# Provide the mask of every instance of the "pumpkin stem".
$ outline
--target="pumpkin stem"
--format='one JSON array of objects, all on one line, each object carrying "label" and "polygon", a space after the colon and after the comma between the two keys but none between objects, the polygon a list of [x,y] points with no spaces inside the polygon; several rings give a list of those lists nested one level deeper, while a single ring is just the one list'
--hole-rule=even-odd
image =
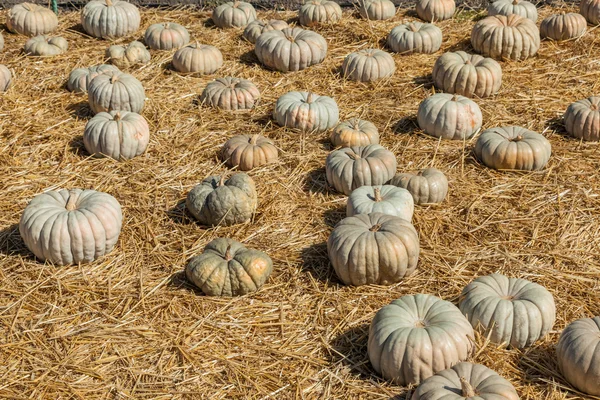
[{"label": "pumpkin stem", "polygon": [[259,135],[258,134],[254,134],[251,138],[249,143],[252,145],[256,145]]},{"label": "pumpkin stem", "polygon": [[239,1],[237,0],[235,2],[234,0],[233,7],[236,8],[239,6]]},{"label": "pumpkin stem", "polygon": [[409,29],[413,32],[417,32],[418,30],[418,29],[415,24],[411,23],[409,25]]},{"label": "pumpkin stem", "polygon": [[519,2],[519,0],[513,0],[512,4],[515,5],[517,5]]},{"label": "pumpkin stem", "polygon": [[379,224],[375,224],[377,225],[373,225],[369,230],[369,231],[374,232],[376,232],[380,230],[381,229],[381,225]]},{"label": "pumpkin stem", "polygon": [[76,203],[77,197],[74,195],[69,195],[69,197],[65,206],[66,210],[68,211],[72,211],[76,209]]},{"label": "pumpkin stem", "polygon": [[110,81],[112,83],[110,84],[114,84],[118,79],[118,76],[115,74],[113,74]]},{"label": "pumpkin stem", "polygon": [[24,7],[27,11],[31,11],[32,9],[31,5],[28,3],[23,3],[23,9]]},{"label": "pumpkin stem", "polygon": [[311,104],[313,101],[313,93],[309,92],[307,96],[306,102],[309,104]]},{"label": "pumpkin stem", "polygon": [[458,95],[456,94],[454,94],[451,100],[451,101],[455,101],[454,102],[458,101]]},{"label": "pumpkin stem", "polygon": [[516,137],[511,140],[517,142],[522,140],[524,138],[520,135],[517,135]]},{"label": "pumpkin stem", "polygon": [[225,175],[221,175],[220,178],[218,185],[219,186],[223,186],[225,182]]},{"label": "pumpkin stem", "polygon": [[117,112],[114,116],[113,118],[115,122],[116,120],[117,122],[121,120],[121,116],[120,112]]},{"label": "pumpkin stem", "polygon": [[461,386],[462,392],[462,396],[467,398],[476,396],[474,389],[470,383],[463,377],[460,377]]},{"label": "pumpkin stem", "polygon": [[356,154],[355,152],[351,150],[349,153],[345,153],[353,160],[356,160],[361,158],[360,155]]},{"label": "pumpkin stem", "polygon": [[231,244],[228,244],[224,257],[226,261],[228,261],[232,260],[231,249]]},{"label": "pumpkin stem", "polygon": [[381,190],[380,188],[374,188],[374,199],[376,202],[380,202],[382,201]]},{"label": "pumpkin stem", "polygon": [[114,3],[110,0],[104,0],[106,1],[106,5],[108,6],[112,6],[113,4]]},{"label": "pumpkin stem", "polygon": [[465,61],[465,64],[469,65],[472,64],[471,60],[469,59]]},{"label": "pumpkin stem", "polygon": [[359,130],[359,120],[357,119],[355,119],[353,123],[353,129],[355,130]]},{"label": "pumpkin stem", "polygon": [[194,45],[197,50],[200,46],[200,44],[197,39],[195,39],[195,43]]},{"label": "pumpkin stem", "polygon": [[594,111],[598,110],[598,106],[596,104],[592,104],[590,107],[590,109]]}]

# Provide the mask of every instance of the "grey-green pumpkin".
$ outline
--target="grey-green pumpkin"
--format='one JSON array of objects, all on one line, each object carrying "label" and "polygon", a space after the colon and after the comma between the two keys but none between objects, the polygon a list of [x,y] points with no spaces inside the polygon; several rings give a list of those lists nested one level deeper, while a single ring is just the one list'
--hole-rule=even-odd
[{"label": "grey-green pumpkin", "polygon": [[236,0],[234,1],[226,2],[218,6],[213,10],[212,19],[216,26],[220,28],[227,28],[244,27],[249,23],[256,19],[256,12],[251,3]]},{"label": "grey-green pumpkin", "polygon": [[81,13],[81,23],[84,30],[91,36],[104,39],[114,39],[126,36],[137,31],[140,25],[141,19],[139,11],[136,6],[126,1],[116,0],[92,0],[86,4]]},{"label": "grey-green pumpkin", "polygon": [[369,82],[384,78],[390,77],[394,74],[396,67],[393,57],[387,52],[377,49],[363,49],[349,54],[344,60],[342,66],[342,74],[348,79],[364,82]]},{"label": "grey-green pumpkin", "polygon": [[564,115],[564,120],[566,129],[569,134],[574,137],[586,141],[600,141],[600,96],[592,96],[586,99],[575,101],[569,105]]},{"label": "grey-green pumpkin", "polygon": [[273,112],[273,117],[278,125],[298,129],[303,132],[321,132],[329,129],[335,126],[339,119],[339,110],[336,101],[328,96],[322,96],[309,92],[305,92],[291,91],[279,97],[275,105]]},{"label": "grey-green pumpkin", "polygon": [[346,212],[346,216],[352,216],[358,214],[380,213],[397,216],[411,222],[414,210],[414,201],[411,193],[405,189],[391,185],[380,185],[376,186],[362,186],[352,191],[348,198]]},{"label": "grey-green pumpkin", "polygon": [[104,64],[93,66],[86,68],[78,68],[73,70],[69,75],[67,85],[68,90],[77,93],[86,93],[91,80],[97,76],[109,72],[118,72],[119,70],[116,66]]},{"label": "grey-green pumpkin", "polygon": [[442,41],[442,31],[436,26],[430,23],[410,22],[411,23],[401,24],[392,29],[387,38],[387,43],[391,50],[395,52],[404,54],[419,53],[429,54],[434,53],[441,47]]},{"label": "grey-green pumpkin", "polygon": [[500,88],[502,80],[502,70],[500,64],[491,58],[475,54],[471,55],[463,51],[445,53],[436,60],[432,73],[434,85],[439,89],[447,93],[458,94],[467,97],[486,97],[495,94]]},{"label": "grey-green pumpkin", "polygon": [[0,64],[0,92],[4,92],[8,90],[11,84],[12,78],[12,74],[10,70],[5,66],[4,65]]},{"label": "grey-green pumpkin", "polygon": [[478,105],[468,98],[457,94],[437,93],[422,101],[419,106],[417,116],[418,124],[425,133],[438,138],[454,140],[461,140],[468,139],[476,134],[481,128],[483,119],[481,111]]},{"label": "grey-green pumpkin", "polygon": [[128,46],[113,45],[108,48],[105,53],[105,58],[112,64],[122,69],[133,66],[137,64],[147,64],[151,59],[151,55],[144,45],[138,41],[134,41],[127,45]]},{"label": "grey-green pumpkin", "polygon": [[144,107],[145,97],[145,92],[141,82],[131,75],[117,71],[110,71],[99,75],[92,79],[88,87],[88,98],[90,107],[94,113],[107,112],[114,110],[129,111],[140,113]]},{"label": "grey-green pumpkin", "polygon": [[536,6],[531,2],[524,0],[497,0],[488,5],[487,9],[488,15],[492,16],[497,15],[501,15],[508,16],[514,14],[527,18],[535,22],[537,21],[538,15]]},{"label": "grey-green pumpkin", "polygon": [[440,171],[435,168],[428,168],[414,173],[404,173],[398,174],[390,181],[390,185],[394,185],[408,190],[412,195],[415,204],[425,204],[440,203],[445,199],[448,192],[448,181],[445,175]]}]

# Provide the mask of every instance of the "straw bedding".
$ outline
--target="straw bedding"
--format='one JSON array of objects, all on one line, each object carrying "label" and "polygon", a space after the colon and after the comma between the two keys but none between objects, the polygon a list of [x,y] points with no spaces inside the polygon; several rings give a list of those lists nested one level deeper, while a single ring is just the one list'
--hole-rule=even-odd
[{"label": "straw bedding", "polygon": [[[600,157],[597,144],[582,143],[567,137],[559,119],[569,103],[600,91],[600,33],[595,29],[579,40],[558,44],[544,41],[538,56],[524,62],[503,62],[504,82],[497,96],[477,101],[483,111],[485,128],[514,123],[542,133],[552,142],[553,155],[545,171],[530,173],[497,172],[481,166],[472,155],[473,142],[439,141],[423,135],[416,125],[417,104],[431,92],[431,68],[442,51],[470,49],[468,40],[475,15],[462,13],[455,20],[439,23],[445,35],[442,49],[434,55],[394,56],[397,66],[395,77],[371,84],[343,81],[338,70],[345,55],[359,48],[383,46],[385,35],[401,20],[415,16],[403,10],[392,21],[371,23],[357,19],[349,9],[339,26],[317,28],[329,40],[330,50],[324,63],[297,73],[283,74],[262,69],[239,30],[221,31],[210,26],[209,13],[180,9],[167,11],[143,10],[143,28],[160,21],[176,21],[188,27],[193,37],[222,49],[226,65],[213,76],[183,76],[169,69],[172,52],[153,52],[152,63],[129,71],[144,83],[148,99],[143,114],[151,125],[152,139],[146,154],[126,162],[91,158],[82,146],[82,131],[90,114],[86,97],[67,92],[64,85],[71,69],[101,63],[108,42],[91,39],[82,33],[76,12],[62,15],[59,31],[71,44],[67,55],[45,59],[26,58],[19,52],[27,38],[5,33],[6,47],[0,59],[16,73],[13,87],[0,97],[0,317],[0,398],[43,399],[340,398],[409,398],[412,390],[387,383],[374,374],[366,355],[368,325],[378,308],[405,294],[432,293],[455,303],[463,287],[476,276],[496,272],[528,279],[546,286],[556,297],[558,320],[550,335],[525,351],[499,349],[479,336],[473,361],[485,364],[510,379],[523,399],[588,398],[571,389],[558,373],[553,349],[560,332],[571,320],[600,314],[600,218],[598,201]],[[343,287],[328,264],[325,242],[334,224],[345,216],[345,197],[331,191],[325,182],[324,159],[331,149],[326,134],[303,134],[275,126],[270,115],[276,98],[290,90],[308,90],[331,96],[339,103],[342,119],[360,117],[373,121],[380,129],[383,145],[397,155],[400,172],[432,166],[446,172],[451,185],[448,200],[438,206],[416,207],[414,219],[422,249],[417,273],[394,287]],[[17,226],[22,211],[34,194],[56,188],[91,188],[113,194],[123,206],[124,227],[115,251],[88,266],[54,267],[34,260],[19,237]],[[234,134],[259,132],[273,139],[281,149],[280,161],[250,172],[259,189],[259,208],[252,223],[226,228],[205,229],[189,218],[182,205],[188,191],[206,176],[227,171],[216,155],[222,144]],[[259,293],[239,298],[209,298],[194,290],[180,274],[187,261],[215,237],[230,237],[268,253],[274,261],[274,273]],[[230,113],[198,106],[198,97],[205,85],[215,77],[231,75],[253,80],[263,92],[260,106],[250,112]],[[542,8],[542,18],[558,9]],[[261,12],[261,18],[275,17],[273,12]],[[126,43],[143,35],[139,33],[120,42]]]}]

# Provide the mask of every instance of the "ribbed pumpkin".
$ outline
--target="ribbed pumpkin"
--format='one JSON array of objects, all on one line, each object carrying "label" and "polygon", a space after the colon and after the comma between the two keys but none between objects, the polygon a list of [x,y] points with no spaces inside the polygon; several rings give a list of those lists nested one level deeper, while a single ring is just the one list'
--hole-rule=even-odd
[{"label": "ribbed pumpkin", "polygon": [[525,170],[530,171],[543,169],[547,163],[551,154],[551,143],[542,135],[522,127],[512,126],[487,129],[482,132],[477,141],[475,147],[474,152],[478,159],[485,165],[491,168],[497,169],[518,170]]},{"label": "ribbed pumpkin", "polygon": [[600,25],[600,0],[580,0],[580,14],[592,25]]},{"label": "ribbed pumpkin", "polygon": [[363,18],[371,20],[386,20],[391,18],[395,16],[396,10],[395,5],[389,0],[359,0],[358,5],[359,14]]},{"label": "ribbed pumpkin", "polygon": [[443,202],[446,197],[448,190],[448,181],[445,175],[440,171],[435,168],[429,168],[413,173],[405,173],[397,174],[390,182],[391,185],[406,189],[411,193],[415,204],[430,204]]},{"label": "ribbed pumpkin", "polygon": [[257,195],[254,181],[246,173],[235,173],[227,179],[223,176],[212,176],[205,179],[188,193],[186,204],[188,210],[200,223],[210,226],[228,226],[248,222],[252,217],[257,205]]},{"label": "ribbed pumpkin", "polygon": [[85,127],[83,137],[84,146],[89,153],[96,156],[100,156],[104,155],[117,160],[126,159],[131,159],[145,152],[148,145],[150,136],[148,123],[142,116],[136,113],[125,111],[118,111],[114,110],[109,113],[101,112],[88,121]]},{"label": "ribbed pumpkin", "polygon": [[114,39],[126,36],[136,32],[140,25],[141,18],[138,10],[136,6],[128,2],[119,0],[92,0],[86,4],[82,11],[81,17],[81,21],[83,28],[90,36],[105,39]]},{"label": "ribbed pumpkin", "polygon": [[144,106],[145,98],[145,92],[141,82],[131,75],[118,71],[113,72],[107,72],[92,79],[88,87],[88,98],[91,110],[95,113],[104,112],[109,112],[113,110],[130,111],[137,113],[141,112]]},{"label": "ribbed pumpkin", "polygon": [[322,23],[336,23],[340,21],[342,17],[342,11],[340,6],[336,2],[329,0],[307,0],[300,8],[298,12],[299,23],[304,26],[311,26]]},{"label": "ribbed pumpkin", "polygon": [[247,171],[275,161],[278,159],[278,150],[271,140],[255,133],[254,135],[237,135],[228,140],[224,145],[221,151],[221,157],[226,162],[229,167],[236,167],[242,171]]},{"label": "ribbed pumpkin", "polygon": [[63,37],[48,37],[41,35],[29,39],[24,46],[23,52],[29,56],[46,57],[55,56],[63,53],[68,50],[68,43]]},{"label": "ribbed pumpkin", "polygon": [[301,130],[304,132],[321,132],[330,129],[336,125],[339,119],[339,110],[335,100],[327,96],[320,96],[313,93],[305,92],[291,91],[278,98],[273,113],[273,117],[278,125]]},{"label": "ribbed pumpkin", "polygon": [[524,0],[497,0],[488,5],[487,11],[489,16],[500,15],[508,16],[514,14],[527,18],[535,22],[537,21],[538,15],[536,6],[528,1]]},{"label": "ribbed pumpkin", "polygon": [[179,24],[171,22],[166,23],[151,24],[144,33],[144,42],[150,49],[159,50],[168,50],[177,49],[188,44],[190,40],[190,36],[188,30],[183,26]]},{"label": "ribbed pumpkin", "polygon": [[300,28],[285,28],[281,30],[274,30],[263,33],[258,38],[255,45],[255,53],[260,62],[267,67],[282,72],[299,71],[311,66],[321,63],[326,57],[328,48],[327,41],[318,33]]},{"label": "ribbed pumpkin", "polygon": [[272,271],[273,265],[271,258],[263,252],[247,248],[241,243],[231,239],[217,238],[208,243],[204,249],[202,254],[191,259],[185,269],[186,278],[208,296],[239,296],[255,292],[266,282]]},{"label": "ribbed pumpkin", "polygon": [[228,2],[220,5],[213,10],[212,19],[216,26],[220,28],[225,28],[244,27],[249,23],[257,19],[255,8],[251,4],[243,1],[239,1]]},{"label": "ribbed pumpkin", "polygon": [[256,43],[259,36],[263,33],[268,32],[274,30],[282,30],[289,27],[288,23],[282,20],[271,20],[267,21],[259,20],[255,20],[248,24],[245,29],[243,33],[243,37],[251,43]]},{"label": "ribbed pumpkin", "polygon": [[498,59],[524,60],[535,55],[540,47],[540,33],[535,23],[529,19],[514,14],[507,16],[499,15],[487,17],[477,22],[472,29],[471,38],[471,44],[476,51],[486,56]]},{"label": "ribbed pumpkin", "polygon": [[219,78],[208,84],[202,93],[200,98],[202,103],[210,106],[220,108],[228,111],[233,110],[245,110],[252,109],[257,103],[260,96],[260,90],[250,81],[242,78],[226,77],[224,78]]},{"label": "ribbed pumpkin", "polygon": [[120,205],[115,198],[108,194],[91,190],[63,189],[56,191],[51,191],[35,196],[24,210],[19,225],[19,232],[29,250],[39,259],[46,260],[58,265],[64,265],[91,262],[102,256],[111,252],[118,239],[122,224],[122,214]]},{"label": "ribbed pumpkin", "polygon": [[10,70],[5,66],[1,64],[0,65],[0,92],[4,92],[8,90],[11,85],[12,78],[12,74]]},{"label": "ribbed pumpkin", "polygon": [[177,50],[173,57],[172,64],[175,70],[182,73],[189,73],[212,74],[222,67],[223,63],[223,56],[219,49],[211,45],[200,44],[196,42]]},{"label": "ribbed pumpkin", "polygon": [[102,65],[93,66],[86,68],[77,68],[70,72],[67,84],[68,90],[77,93],[87,93],[87,89],[92,79],[99,75],[109,72],[119,72],[118,68],[112,65],[100,64]]},{"label": "ribbed pumpkin", "polygon": [[587,28],[587,21],[581,14],[575,13],[564,13],[551,15],[543,20],[540,26],[540,31],[541,37],[559,41],[577,38],[583,35]]},{"label": "ribbed pumpkin", "polygon": [[436,373],[451,367],[469,356],[473,347],[474,332],[468,321],[456,306],[449,302],[428,294],[404,295],[378,311],[371,323],[367,347],[369,359],[376,372],[386,379],[391,380],[400,385],[418,384]]},{"label": "ribbed pumpkin", "polygon": [[342,282],[347,285],[359,286],[368,284],[389,285],[399,282],[413,273],[416,269],[420,250],[418,233],[411,223],[400,217],[379,213],[361,214],[345,218],[337,224],[329,237],[327,244],[329,258],[337,275]]},{"label": "ribbed pumpkin", "polygon": [[437,59],[434,65],[432,75],[434,85],[439,89],[447,93],[457,94],[468,97],[486,97],[495,94],[500,88],[502,80],[502,69],[498,62],[490,58],[477,55],[472,55],[462,51],[445,53]]},{"label": "ribbed pumpkin", "polygon": [[50,33],[56,29],[58,25],[58,18],[49,8],[27,2],[14,5],[9,11],[7,16],[6,25],[9,31],[25,35],[31,37]]},{"label": "ribbed pumpkin", "polygon": [[348,147],[333,151],[327,156],[326,163],[326,172],[327,182],[337,191],[348,195],[355,189],[362,186],[370,186],[383,185],[393,177],[396,171],[397,163],[395,155],[388,150],[377,144],[364,146]]},{"label": "ribbed pumpkin", "polygon": [[427,22],[441,21],[452,18],[454,14],[456,6],[454,0],[418,0],[416,6],[416,10],[418,17]]},{"label": "ribbed pumpkin", "polygon": [[592,96],[586,99],[577,101],[569,105],[564,116],[565,126],[568,133],[573,137],[587,141],[600,141],[600,96]]},{"label": "ribbed pumpkin", "polygon": [[415,53],[421,53],[430,54],[436,52],[441,47],[442,39],[442,31],[436,26],[429,23],[412,22],[399,25],[392,29],[387,38],[387,43],[391,50],[398,53],[408,54]]},{"label": "ribbed pumpkin", "polygon": [[330,138],[331,143],[336,147],[340,147],[365,146],[371,144],[379,144],[379,133],[377,127],[371,122],[357,118],[353,118],[346,121],[340,122],[332,131]]},{"label": "ribbed pumpkin", "polygon": [[376,49],[364,49],[356,52],[352,53],[345,57],[342,66],[342,72],[345,77],[352,80],[364,82],[374,81],[383,78],[390,77],[394,74],[396,67],[393,57],[388,53],[384,51]]},{"label": "ribbed pumpkin", "polygon": [[595,396],[600,396],[600,316],[595,317],[579,319],[570,323],[563,331],[560,336],[556,349],[559,369],[567,381],[576,388],[582,392]]},{"label": "ribbed pumpkin", "polygon": [[379,185],[377,186],[362,186],[352,191],[348,198],[346,210],[346,214],[348,217],[359,214],[382,213],[399,217],[409,222],[412,221],[414,210],[414,202],[412,196],[407,190],[391,185]]},{"label": "ribbed pumpkin", "polygon": [[417,118],[419,126],[423,129],[426,134],[439,138],[454,140],[462,140],[470,138],[478,132],[482,125],[482,114],[478,105],[474,102],[466,97],[455,94],[437,93],[422,101],[418,109]]},{"label": "ribbed pumpkin", "polygon": [[150,61],[151,57],[150,53],[142,43],[138,41],[134,41],[125,47],[117,45],[113,45],[108,48],[105,53],[105,58],[112,64],[120,68],[127,68],[137,64],[146,64]]}]

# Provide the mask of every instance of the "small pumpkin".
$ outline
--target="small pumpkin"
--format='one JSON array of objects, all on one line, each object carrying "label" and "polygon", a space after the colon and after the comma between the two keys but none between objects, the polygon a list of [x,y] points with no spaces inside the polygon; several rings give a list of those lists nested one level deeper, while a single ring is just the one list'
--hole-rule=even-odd
[{"label": "small pumpkin", "polygon": [[63,53],[68,50],[68,43],[63,37],[47,37],[42,35],[31,38],[27,41],[24,47],[24,53],[29,56],[46,57],[55,56]]},{"label": "small pumpkin", "polygon": [[295,28],[285,28],[281,30],[274,30],[263,33],[258,38],[255,45],[255,53],[259,61],[268,68],[282,72],[299,71],[311,66],[321,63],[326,57],[328,48],[327,41],[319,34],[312,31],[294,27]]},{"label": "small pumpkin", "polygon": [[321,132],[330,129],[336,125],[339,119],[339,110],[335,100],[330,97],[317,95],[313,93],[305,92],[291,91],[278,98],[273,113],[273,117],[278,125],[301,130],[303,132]]},{"label": "small pumpkin", "polygon": [[465,362],[461,362],[447,369],[441,371],[423,381],[412,395],[411,400],[461,400],[465,399],[492,400],[519,400],[520,398],[512,384],[494,371],[482,365]]},{"label": "small pumpkin", "polygon": [[577,101],[570,104],[567,109],[564,116],[565,126],[568,133],[573,137],[587,141],[600,141],[600,96],[592,96],[586,99]]},{"label": "small pumpkin", "polygon": [[448,181],[445,175],[440,171],[435,168],[428,168],[414,173],[405,173],[397,174],[388,184],[407,189],[411,194],[416,205],[440,203],[445,199],[448,192]]},{"label": "small pumpkin", "polygon": [[600,25],[600,0],[580,0],[580,14],[592,25]]},{"label": "small pumpkin", "polygon": [[254,181],[246,173],[235,173],[227,179],[223,176],[211,176],[205,179],[188,193],[186,201],[186,208],[200,223],[210,226],[228,226],[248,222],[252,217],[257,205],[257,195]]},{"label": "small pumpkin", "polygon": [[412,196],[407,190],[391,185],[379,185],[377,186],[362,186],[352,191],[348,198],[346,212],[348,217],[358,214],[381,213],[396,216],[402,218],[408,222],[412,221],[414,210],[414,202]]},{"label": "small pumpkin", "polygon": [[58,19],[56,14],[46,7],[26,2],[14,5],[9,11],[7,17],[6,25],[9,31],[32,37],[47,34],[52,32],[58,27]]},{"label": "small pumpkin", "polygon": [[66,189],[55,191],[49,191],[35,196],[24,210],[19,225],[19,232],[25,244],[34,255],[41,260],[46,260],[58,265],[64,265],[91,262],[111,252],[117,241],[122,227],[122,215],[121,208],[117,200],[112,195],[92,190]]},{"label": "small pumpkin", "polygon": [[417,118],[419,126],[427,134],[439,138],[454,140],[462,140],[470,138],[480,130],[482,125],[482,114],[478,105],[468,98],[457,94],[437,93],[427,98],[421,102],[418,109]]},{"label": "small pumpkin", "polygon": [[223,63],[223,56],[219,49],[211,45],[200,44],[196,42],[177,50],[172,59],[172,64],[175,70],[182,73],[189,73],[212,74],[222,67]]},{"label": "small pumpkin", "polygon": [[394,73],[396,68],[394,60],[390,54],[384,51],[376,49],[365,49],[352,53],[345,57],[342,66],[342,72],[345,77],[352,80],[364,82],[368,82],[377,80],[383,78],[391,77]]},{"label": "small pumpkin", "polygon": [[372,186],[383,185],[393,177],[396,171],[397,163],[395,155],[388,150],[377,144],[372,144],[365,146],[346,147],[331,152],[327,157],[326,162],[326,174],[327,182],[337,191],[348,195],[355,189],[362,186]]},{"label": "small pumpkin", "polygon": [[12,74],[10,70],[4,65],[0,64],[0,92],[4,92],[8,90],[10,88],[12,79]]},{"label": "small pumpkin", "polygon": [[260,90],[250,81],[242,78],[226,77],[224,78],[219,78],[208,84],[202,93],[200,99],[202,103],[210,106],[220,108],[228,111],[235,110],[246,110],[254,108],[258,101],[260,96]]},{"label": "small pumpkin", "polygon": [[474,328],[482,327],[485,337],[489,337],[492,342],[521,349],[532,345],[538,340],[544,337],[552,328],[556,318],[556,311],[554,299],[550,292],[542,286],[524,279],[510,278],[500,274],[493,274],[477,278],[464,288],[459,299],[459,308]]},{"label": "small pumpkin", "polygon": [[500,89],[502,80],[502,70],[500,64],[491,58],[478,55],[472,55],[462,51],[445,53],[437,59],[434,65],[432,75],[434,85],[439,89],[447,93],[456,94],[468,97],[487,97],[493,95]]},{"label": "small pumpkin", "polygon": [[579,319],[572,322],[564,329],[560,336],[556,349],[559,368],[565,379],[573,386],[582,392],[594,396],[600,396],[600,316],[595,317]]},{"label": "small pumpkin", "polygon": [[471,43],[474,49],[485,56],[500,59],[523,60],[535,55],[540,47],[540,33],[535,23],[529,19],[515,14],[507,16],[499,15],[489,16],[477,22],[472,29],[471,38]]},{"label": "small pumpkin", "polygon": [[93,66],[86,68],[79,68],[72,70],[68,77],[67,86],[68,90],[77,93],[87,93],[87,89],[92,79],[101,74],[109,72],[119,72],[119,70],[116,66],[104,64]]},{"label": "small pumpkin", "polygon": [[488,129],[482,132],[477,141],[475,147],[474,152],[478,159],[485,165],[491,168],[503,170],[523,170],[530,171],[543,169],[550,157],[551,153],[551,143],[542,135],[519,126],[509,126]]},{"label": "small pumpkin", "polygon": [[336,2],[329,0],[307,0],[300,8],[298,12],[299,23],[304,26],[312,26],[317,24],[326,23],[330,24],[339,22],[342,18],[342,9]]},{"label": "small pumpkin", "polygon": [[113,110],[129,111],[137,113],[141,112],[144,106],[145,98],[145,92],[141,82],[131,75],[117,71],[111,71],[99,75],[92,79],[88,87],[88,98],[91,110],[95,113],[104,112],[109,112]]},{"label": "small pumpkin", "polygon": [[358,9],[359,13],[362,18],[370,20],[386,20],[394,17],[396,12],[396,8],[393,2],[389,0],[359,0]]},{"label": "small pumpkin", "polygon": [[141,20],[140,14],[138,8],[134,5],[126,1],[118,0],[92,0],[86,4],[82,11],[81,18],[81,23],[84,31],[93,37],[104,39],[114,39],[126,36],[136,32],[139,28]]},{"label": "small pumpkin", "polygon": [[255,44],[259,36],[263,33],[274,30],[282,30],[289,27],[288,23],[282,20],[270,20],[266,21],[260,20],[255,20],[248,24],[245,29],[243,33],[243,37],[251,43]]},{"label": "small pumpkin", "polygon": [[144,33],[144,43],[151,49],[158,50],[168,50],[177,49],[188,44],[190,40],[190,36],[188,30],[182,25],[172,22],[166,23],[151,24]]},{"label": "small pumpkin", "polygon": [[587,26],[587,21],[580,13],[564,13],[551,15],[543,20],[540,26],[540,33],[541,37],[559,41],[572,39],[580,37],[586,32]]},{"label": "small pumpkin", "polygon": [[89,153],[95,156],[100,156],[104,155],[112,158],[116,160],[127,159],[131,159],[145,152],[149,142],[150,135],[148,123],[141,115],[131,112],[114,110],[109,113],[105,112],[100,112],[87,122],[84,131],[83,138],[84,146]]},{"label": "small pumpkin", "polygon": [[357,118],[353,118],[346,121],[340,122],[332,131],[330,138],[331,143],[336,147],[342,147],[365,146],[371,144],[379,144],[379,132],[376,126],[371,122]]},{"label": "small pumpkin", "polygon": [[404,296],[381,308],[374,317],[370,326],[367,351],[371,364],[377,373],[386,379],[391,380],[400,385],[418,384],[436,373],[449,368],[468,357],[473,349],[474,332],[469,322],[453,304],[432,295],[424,294]]},{"label": "small pumpkin", "polygon": [[273,264],[271,258],[264,252],[247,248],[241,243],[231,239],[217,238],[208,243],[204,249],[202,254],[191,259],[185,269],[186,278],[208,296],[240,296],[257,291],[266,282],[273,270]]},{"label": "small pumpkin", "polygon": [[442,31],[436,26],[430,23],[411,22],[399,25],[392,29],[387,38],[387,43],[391,50],[398,53],[408,54],[415,53],[421,53],[430,54],[436,52],[441,47],[442,41]]},{"label": "small pumpkin", "polygon": [[117,45],[113,45],[108,48],[105,53],[105,58],[112,64],[120,68],[127,68],[137,64],[146,64],[150,62],[151,56],[149,52],[141,42],[137,41],[134,41],[125,47]]},{"label": "small pumpkin", "polygon": [[356,286],[369,284],[390,285],[399,282],[413,273],[416,269],[420,250],[418,234],[412,224],[404,219],[396,216],[379,213],[359,214],[344,219],[337,224],[329,237],[327,244],[329,258],[338,277],[344,284]]},{"label": "small pumpkin", "polygon": [[212,19],[216,26],[220,28],[225,28],[244,27],[257,18],[256,12],[252,4],[243,1],[239,1],[231,1],[220,5],[213,10]]},{"label": "small pumpkin", "polygon": [[276,161],[278,157],[278,150],[271,140],[260,135],[256,134],[254,135],[238,135],[233,137],[226,142],[221,151],[222,159],[226,161],[229,167],[236,167],[242,171],[247,171],[261,166]]},{"label": "small pumpkin", "polygon": [[538,15],[536,6],[530,2],[525,0],[497,0],[488,5],[487,11],[489,16],[500,15],[508,16],[514,14],[527,18],[535,22],[537,21]]},{"label": "small pumpkin", "polygon": [[452,18],[454,14],[456,6],[454,0],[418,0],[416,6],[416,10],[418,17],[427,22],[441,21]]}]

